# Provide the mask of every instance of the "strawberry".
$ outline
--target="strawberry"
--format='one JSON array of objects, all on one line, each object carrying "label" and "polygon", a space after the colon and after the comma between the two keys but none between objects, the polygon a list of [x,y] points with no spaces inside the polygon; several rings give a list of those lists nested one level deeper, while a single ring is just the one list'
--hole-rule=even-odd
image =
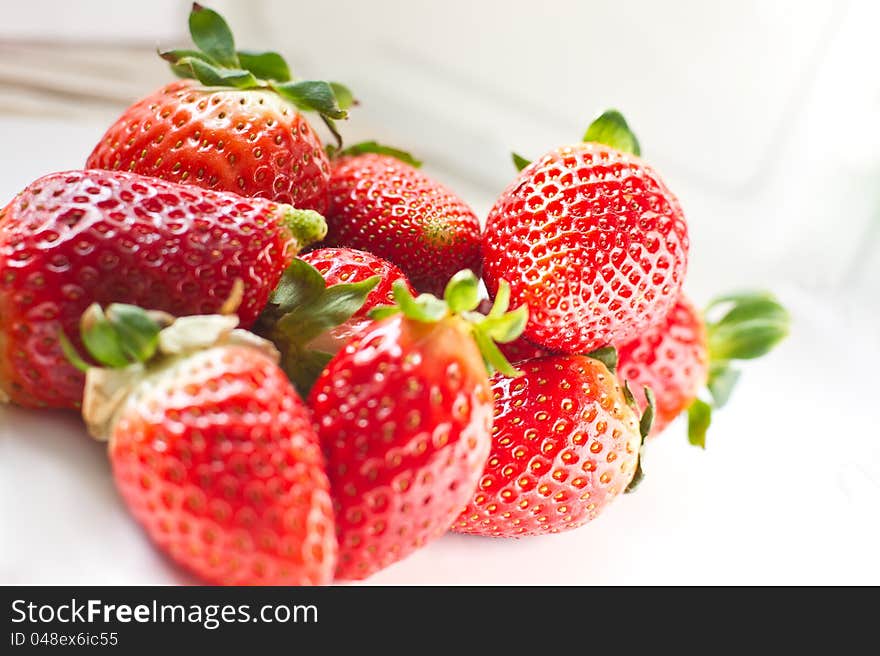
[{"label": "strawberry", "polygon": [[260,199],[247,199],[228,192],[214,192],[128,173],[91,170],[50,174],[31,184],[0,212],[0,389],[14,402],[25,406],[78,407],[82,398],[83,377],[63,358],[57,339],[60,330],[73,335],[80,316],[91,303],[126,302],[159,309],[179,315],[215,312],[220,309],[239,279],[243,284],[243,302],[239,312],[244,326],[252,324],[299,247],[321,238],[327,228],[319,214]]},{"label": "strawberry", "polygon": [[440,295],[454,273],[466,267],[478,272],[481,264],[479,222],[473,211],[453,192],[417,169],[418,163],[405,153],[370,142],[359,144],[339,153],[332,163],[327,213],[328,231],[325,245],[350,247],[371,252],[397,265],[408,277],[417,290]]},{"label": "strawberry", "polygon": [[453,531],[497,537],[516,537],[554,533],[578,527],[594,518],[621,492],[631,485],[639,472],[640,444],[650,425],[651,413],[647,411],[640,422],[616,378],[600,360],[580,355],[557,355],[532,360],[519,364],[524,375],[518,378],[492,377],[492,389],[495,400],[491,453],[476,490],[453,526]]},{"label": "strawberry", "polygon": [[527,317],[524,307],[504,315],[508,303],[502,284],[495,310],[486,317],[474,312],[478,302],[476,276],[467,270],[455,275],[447,288],[444,302],[426,293],[414,299],[400,280],[393,287],[398,306],[373,310],[379,320],[354,338],[330,361],[307,397],[327,459],[336,516],[340,552],[336,575],[340,579],[361,579],[403,558],[447,530],[474,489],[489,452],[492,404],[486,364],[508,374],[515,374],[492,342],[515,339]]},{"label": "strawberry", "polygon": [[[645,408],[645,397],[638,391],[643,386],[649,386],[656,395],[656,420],[651,432],[652,436],[658,434],[683,411],[687,410],[689,417],[689,438],[692,444],[704,447],[713,407],[720,408],[725,405],[739,376],[731,361],[757,358],[767,353],[786,336],[789,325],[789,315],[775,298],[764,292],[750,292],[719,297],[708,306],[707,313],[711,315],[718,308],[727,307],[726,312],[718,319],[707,323],[686,297],[681,296],[663,323],[650,329],[619,348],[618,376],[633,385],[638,403]],[[711,403],[699,397],[706,386]]]},{"label": "strawberry", "polygon": [[498,199],[488,217],[483,240],[484,278],[491,295],[502,277],[510,281],[512,301],[529,305],[531,319],[525,331],[527,339],[554,352],[583,353],[631,339],[663,319],[675,302],[685,274],[688,250],[688,233],[681,207],[655,171],[638,157],[639,144],[618,112],[606,112],[589,127],[584,142],[556,149],[527,166]]},{"label": "strawberry", "polygon": [[[131,306],[114,304],[105,313],[95,304],[83,315],[82,338],[94,358],[107,368],[88,367],[83,415],[92,434],[107,442],[114,480],[126,504],[156,545],[175,561],[208,583],[227,585],[292,585],[327,584],[332,579],[336,550],[331,500],[322,454],[306,408],[276,364],[277,354],[270,344],[242,330],[234,330],[237,318],[220,315],[184,317],[161,329],[171,318]],[[81,368],[85,364],[70,352]]]},{"label": "strawberry", "polygon": [[174,82],[135,103],[111,126],[87,160],[87,167],[130,171],[211,189],[231,191],[250,197],[262,197],[301,208],[324,211],[330,164],[315,131],[299,111],[316,111],[334,132],[333,120],[347,116],[345,110],[351,103],[350,92],[341,85],[315,81],[293,81],[285,59],[273,52],[236,51],[232,33],[220,14],[195,4],[189,19],[190,34],[199,50],[173,50],[161,53],[179,75],[192,79]]}]

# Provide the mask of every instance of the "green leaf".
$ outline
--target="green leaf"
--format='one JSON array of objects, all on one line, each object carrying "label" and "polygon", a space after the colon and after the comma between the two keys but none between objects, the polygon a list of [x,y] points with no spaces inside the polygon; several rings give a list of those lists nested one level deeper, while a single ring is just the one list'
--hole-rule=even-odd
[{"label": "green leaf", "polygon": [[523,373],[512,366],[504,355],[489,336],[478,329],[475,329],[472,334],[480,351],[489,374],[498,372],[508,377],[518,377]]},{"label": "green leaf", "polygon": [[496,342],[501,343],[508,343],[517,339],[523,332],[529,318],[528,306],[523,305],[514,310],[498,316],[486,315],[479,323],[479,329]]},{"label": "green leaf", "polygon": [[639,426],[643,444],[650,432],[654,420],[656,404],[653,390],[649,387],[645,386],[643,389],[647,404],[647,406],[641,417]]},{"label": "green leaf", "polygon": [[609,109],[591,123],[583,138],[583,142],[595,142],[610,146],[618,150],[636,155],[641,155],[639,142],[635,135],[630,129],[622,114],[614,109]]},{"label": "green leaf", "polygon": [[249,71],[257,78],[279,82],[288,82],[292,77],[286,60],[277,52],[267,51],[262,52],[246,50],[238,51],[240,67]]},{"label": "green leaf", "polygon": [[[631,493],[640,485],[644,478],[643,464],[646,440],[650,432],[654,417],[655,411],[655,398],[653,392],[649,387],[645,386],[643,390],[647,402],[647,406],[641,417],[639,425],[641,440],[634,474],[624,493]],[[627,403],[633,397],[631,391],[625,383],[624,392],[625,398],[628,394]]]},{"label": "green leaf", "polygon": [[511,153],[513,163],[517,170],[517,171],[521,171],[531,163],[531,161],[518,154],[515,152]]},{"label": "green leaf", "polygon": [[279,284],[270,297],[272,326],[269,335],[283,353],[294,345],[303,350],[307,344],[326,331],[342,324],[352,317],[364,304],[369,294],[379,282],[381,276],[373,276],[358,283],[343,283],[327,287],[323,277],[313,266],[296,258],[285,271]]},{"label": "green leaf", "polygon": [[422,162],[414,157],[408,152],[388,146],[380,144],[375,141],[365,141],[348,147],[338,153],[338,156],[349,155],[357,155],[371,153],[386,155],[393,157],[415,168],[422,167]]},{"label": "green leaf", "polygon": [[448,307],[446,303],[430,294],[421,294],[415,298],[410,294],[404,281],[398,280],[393,285],[392,289],[395,302],[404,315],[415,320],[429,323],[438,321],[448,314]]},{"label": "green leaf", "polygon": [[502,316],[508,311],[511,297],[511,292],[509,283],[505,279],[500,279],[493,304],[487,316],[491,318]]},{"label": "green leaf", "polygon": [[314,350],[294,350],[282,356],[282,367],[302,398],[306,398],[318,377],[333,357],[330,353]]},{"label": "green leaf", "polygon": [[637,412],[639,411],[638,405],[629,385],[627,380],[623,380],[623,392],[625,400],[628,406]]},{"label": "green leaf", "polygon": [[196,78],[192,68],[189,64],[180,64],[182,60],[198,59],[212,66],[220,66],[217,62],[201,51],[189,49],[174,49],[166,51],[161,51],[158,53],[161,58],[168,62],[172,70],[178,77],[187,78]]},{"label": "green leaf", "polygon": [[370,318],[374,320],[379,320],[402,313],[401,310],[397,305],[379,305],[371,309],[369,313]]},{"label": "green leaf", "polygon": [[282,366],[301,394],[305,395],[332,355],[308,346],[320,335],[346,322],[361,309],[370,293],[380,281],[380,276],[373,276],[357,283],[344,283],[328,286],[320,272],[304,260],[294,259],[285,271],[279,284],[270,296],[269,302],[258,320],[258,329],[261,334],[269,337],[282,353]]},{"label": "green leaf", "polygon": [[237,88],[241,89],[255,87],[258,83],[255,77],[248,71],[242,69],[220,68],[196,58],[183,58],[176,66],[189,66],[195,78],[205,86],[220,86]]},{"label": "green leaf", "polygon": [[611,346],[606,346],[595,350],[587,354],[588,357],[598,360],[603,363],[612,374],[616,373],[616,370],[618,362],[618,354],[615,347]]},{"label": "green leaf", "polygon": [[445,289],[444,298],[451,312],[456,313],[460,313],[474,310],[479,304],[479,283],[474,273],[469,270],[460,270],[450,280]]},{"label": "green leaf", "polygon": [[329,83],[324,81],[300,81],[273,85],[273,89],[298,108],[304,111],[316,111],[323,116],[332,119],[341,119],[347,117],[347,112],[341,109],[338,104],[333,90]]},{"label": "green leaf", "polygon": [[706,306],[705,312],[708,313],[719,306],[727,304],[733,305],[746,304],[762,301],[776,301],[775,296],[770,292],[763,290],[741,290],[743,291],[732,292],[714,297]]},{"label": "green leaf", "polygon": [[194,3],[189,18],[189,28],[191,37],[198,48],[223,66],[237,68],[239,64],[236,54],[233,35],[228,25],[221,15],[215,11]]},{"label": "green leaf", "polygon": [[728,362],[712,362],[710,365],[707,386],[712,397],[712,404],[714,408],[719,409],[725,406],[729,399],[734,388],[740,377],[740,371],[730,366]]},{"label": "green leaf", "polygon": [[636,465],[636,469],[632,478],[627,487],[625,488],[624,493],[627,494],[634,492],[642,482],[644,479],[644,472],[642,466],[642,458],[644,446],[641,446],[639,452],[639,456]]},{"label": "green leaf", "polygon": [[146,362],[155,355],[159,344],[159,334],[161,327],[150,316],[148,312],[134,305],[122,304],[111,304],[107,309],[105,315],[107,319],[114,328],[120,339],[122,347],[129,359],[139,362]]},{"label": "green leaf", "polygon": [[126,366],[130,363],[122,346],[120,336],[114,327],[107,319],[100,305],[94,303],[86,310],[81,319],[81,339],[89,354],[98,362],[112,368],[121,368]]},{"label": "green leaf", "polygon": [[707,312],[724,305],[732,306],[721,319],[715,322],[707,322],[707,329],[710,359],[714,361],[752,359],[762,356],[771,350],[788,335],[790,327],[790,317],[784,307],[771,295],[764,292],[729,295],[715,300],[707,307]]},{"label": "green leaf", "polygon": [[88,371],[89,367],[89,364],[85,362],[63,331],[60,331],[58,335],[59,344],[66,358],[75,368],[84,373]]},{"label": "green leaf", "polygon": [[331,81],[330,84],[336,98],[339,108],[343,110],[347,110],[354,106],[357,102],[349,88],[341,83]]},{"label": "green leaf", "polygon": [[294,259],[285,271],[278,285],[270,296],[269,303],[276,307],[279,315],[287,314],[298,307],[313,304],[320,296],[326,288],[325,280],[319,271],[311,265],[301,259]]},{"label": "green leaf", "polygon": [[709,404],[699,399],[695,399],[688,410],[688,437],[690,444],[705,449],[706,434],[711,422],[712,409]]}]

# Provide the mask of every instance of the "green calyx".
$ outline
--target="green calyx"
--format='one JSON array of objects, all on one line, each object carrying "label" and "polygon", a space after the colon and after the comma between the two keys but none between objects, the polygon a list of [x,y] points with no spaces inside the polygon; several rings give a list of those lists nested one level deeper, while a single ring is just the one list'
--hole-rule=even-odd
[{"label": "green calyx", "polygon": [[523,331],[528,319],[528,310],[525,304],[509,312],[510,288],[506,281],[500,281],[494,304],[486,316],[476,311],[480,301],[478,279],[471,270],[462,270],[455,274],[446,286],[443,300],[429,294],[423,294],[413,297],[402,281],[397,281],[393,286],[395,305],[375,307],[369,315],[376,320],[402,313],[410,319],[427,323],[434,323],[451,316],[459,316],[468,323],[472,335],[481,353],[489,373],[498,372],[511,377],[520,376],[520,372],[512,366],[495,344],[514,341]]},{"label": "green calyx", "polygon": [[521,171],[529,165],[531,161],[515,152],[511,152],[511,157],[514,165],[517,171]]},{"label": "green calyx", "polygon": [[[608,109],[598,116],[589,126],[582,139],[583,142],[599,143],[633,155],[641,156],[641,150],[639,140],[629,126],[622,113],[615,109]],[[511,155],[513,163],[517,170],[521,171],[530,164],[530,160],[513,151]]]},{"label": "green calyx", "polygon": [[[691,444],[705,449],[706,434],[711,423],[713,409],[719,409],[726,405],[740,376],[740,370],[733,365],[734,361],[756,359],[768,353],[788,335],[790,328],[790,314],[771,293],[758,291],[729,294],[717,298],[710,302],[705,311],[709,358],[709,371],[707,385],[711,402],[697,398],[688,409],[688,436]],[[721,316],[714,320],[709,318],[719,312]]]},{"label": "green calyx", "polygon": [[292,76],[289,66],[280,54],[270,51],[261,52],[236,49],[233,34],[223,17],[215,11],[194,3],[189,18],[189,31],[196,49],[175,49],[159,52],[160,56],[170,63],[173,72],[180,77],[196,79],[206,86],[242,89],[264,89],[274,91],[302,111],[316,111],[341,145],[341,139],[334,123],[335,120],[347,118],[349,108],[356,104],[351,91],[341,83],[297,79]]},{"label": "green calyx", "polygon": [[612,346],[606,346],[595,350],[587,354],[587,357],[597,360],[603,363],[612,374],[615,374],[618,362],[618,354],[616,348]]},{"label": "green calyx", "polygon": [[[642,466],[644,457],[645,443],[653,424],[655,409],[655,399],[654,394],[650,387],[645,386],[643,390],[647,402],[647,406],[641,416],[639,424],[640,440],[640,444],[636,464],[636,468],[633,477],[623,493],[632,493],[644,479],[644,474]],[[638,412],[638,406],[628,384],[624,381],[624,395],[627,402],[634,411]]]},{"label": "green calyx", "polygon": [[639,156],[641,152],[639,141],[620,112],[614,109],[608,109],[591,123],[583,137],[583,141],[603,144],[624,152],[630,153]]},{"label": "green calyx", "polygon": [[415,168],[420,168],[423,163],[408,152],[389,146],[381,144],[375,141],[371,140],[352,145],[340,150],[332,145],[328,145],[326,149],[328,156],[332,158],[346,156],[353,156],[370,153],[385,155],[393,157]]},{"label": "green calyx", "polygon": [[378,275],[356,283],[344,283],[328,286],[320,272],[303,260],[295,259],[285,271],[279,284],[270,296],[269,303],[258,320],[257,331],[275,343],[282,356],[282,367],[301,395],[306,396],[316,379],[334,354],[312,345],[314,341],[328,331],[348,321],[364,304],[369,294],[381,280]]},{"label": "green calyx", "polygon": [[[154,357],[159,347],[159,335],[162,329],[171,323],[172,317],[160,312],[150,312],[133,305],[121,304],[111,304],[105,311],[98,303],[90,305],[81,318],[80,327],[80,337],[90,357],[104,368],[121,369],[135,363],[145,363]],[[77,352],[64,333],[59,336],[62,349],[70,362],[79,370],[84,372],[90,367]]]}]

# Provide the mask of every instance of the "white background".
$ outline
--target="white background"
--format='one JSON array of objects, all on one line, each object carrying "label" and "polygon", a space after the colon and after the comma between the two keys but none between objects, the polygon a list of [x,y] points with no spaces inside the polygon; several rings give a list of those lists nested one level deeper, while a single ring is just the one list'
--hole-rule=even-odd
[{"label": "white background", "polygon": [[[706,452],[687,446],[683,425],[675,424],[649,446],[645,484],[587,527],[564,535],[504,541],[450,535],[371,579],[375,583],[880,583],[880,451],[875,374],[880,368],[880,48],[874,35],[880,11],[871,0],[812,2],[554,2],[390,2],[293,3],[266,1],[216,3],[232,20],[241,46],[281,48],[302,76],[325,75],[349,82],[363,103],[346,129],[351,138],[376,137],[417,151],[431,172],[457,189],[483,215],[513,174],[506,155],[512,147],[529,156],[580,136],[591,115],[609,105],[620,106],[641,138],[644,155],[658,167],[684,203],[692,233],[692,258],[687,288],[699,303],[728,288],[760,285],[776,291],[794,313],[793,336],[768,359],[749,365],[730,406],[716,416]],[[147,12],[139,3],[30,1],[6,8],[0,36],[0,204],[42,173],[80,166],[106,126],[127,103],[161,83],[166,73],[150,49],[179,43],[187,3],[163,0]],[[73,416],[0,408],[0,583],[158,583],[190,580],[152,549],[115,495],[102,446],[91,442]]]}]

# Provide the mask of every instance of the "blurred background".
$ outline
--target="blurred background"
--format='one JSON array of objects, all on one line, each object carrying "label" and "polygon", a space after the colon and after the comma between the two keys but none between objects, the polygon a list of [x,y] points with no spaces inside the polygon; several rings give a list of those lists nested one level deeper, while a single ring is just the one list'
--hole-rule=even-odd
[{"label": "blurred background", "polygon": [[[579,139],[593,115],[610,106],[621,109],[640,138],[644,154],[683,201],[693,243],[687,290],[701,304],[720,291],[757,286],[774,290],[793,311],[794,334],[775,355],[748,368],[730,407],[718,415],[706,453],[687,447],[682,427],[674,427],[652,448],[657,481],[603,521],[609,540],[590,547],[599,559],[571,573],[571,540],[591,543],[597,530],[545,543],[557,565],[542,573],[516,569],[523,551],[507,544],[494,547],[495,563],[456,578],[474,543],[452,536],[376,578],[380,582],[650,582],[640,571],[644,544],[623,544],[637,522],[654,548],[647,565],[664,582],[880,582],[874,554],[880,546],[880,435],[875,417],[876,372],[880,367],[880,172],[880,4],[875,0],[605,1],[448,0],[440,2],[338,0],[332,3],[266,0],[208,2],[228,18],[240,46],[283,51],[297,76],[347,82],[361,102],[343,128],[348,142],[372,137],[410,150],[426,162],[427,171],[454,187],[484,218],[495,197],[512,178],[511,149],[532,158],[554,146]],[[188,1],[31,0],[6,4],[0,31],[0,205],[44,172],[80,166],[106,127],[129,104],[170,78],[155,49],[187,43]],[[75,429],[63,422],[48,427],[14,410],[0,410],[1,488],[23,485],[42,468],[64,489],[102,514],[104,490],[84,501],[67,463],[44,458],[57,447],[75,461],[79,453],[63,435]],[[0,509],[30,526],[19,545],[0,545],[0,578],[14,577],[46,521],[13,505],[14,494],[3,494]],[[83,573],[91,581],[153,580],[122,564],[109,574]],[[38,446],[17,443],[13,431],[47,435]],[[52,538],[67,541],[80,524],[73,519]],[[77,582],[59,569],[45,575],[52,582]],[[57,502],[58,493],[46,493],[35,505]],[[27,570],[19,580],[32,581],[37,574]]]}]

